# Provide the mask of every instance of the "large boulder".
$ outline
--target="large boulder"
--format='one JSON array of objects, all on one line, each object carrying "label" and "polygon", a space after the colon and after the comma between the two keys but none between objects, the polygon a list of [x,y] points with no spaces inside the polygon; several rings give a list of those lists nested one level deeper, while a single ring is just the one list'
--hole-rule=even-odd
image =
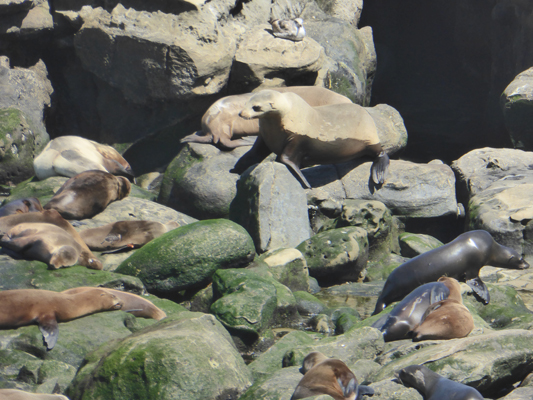
[{"label": "large boulder", "polygon": [[8,0],[2,2],[0,13],[2,19],[0,22],[0,35],[9,37],[16,36],[28,37],[37,33],[42,34],[53,29],[54,25],[53,19],[50,10],[50,6],[48,0],[34,0],[30,1],[24,0]]},{"label": "large boulder", "polygon": [[530,68],[517,75],[513,81],[507,86],[502,95],[501,100],[501,104],[505,120],[505,124],[515,148],[531,151],[533,148],[533,141],[530,134],[530,127],[533,123],[533,68]]}]

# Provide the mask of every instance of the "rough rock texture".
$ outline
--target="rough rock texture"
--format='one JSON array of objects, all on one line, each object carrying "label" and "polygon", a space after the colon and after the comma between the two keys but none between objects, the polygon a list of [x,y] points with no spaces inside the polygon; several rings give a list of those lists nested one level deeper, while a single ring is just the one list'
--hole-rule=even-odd
[{"label": "rough rock texture", "polygon": [[372,107],[366,107],[366,109],[373,118],[377,129],[381,145],[389,155],[391,155],[399,152],[407,146],[408,135],[402,118],[398,111],[390,105],[384,104],[379,104]]},{"label": "rough rock texture", "polygon": [[268,266],[268,270],[276,280],[286,286],[292,291],[309,291],[310,284],[309,281],[309,272],[305,258],[300,251],[292,248],[286,249],[279,249],[267,251],[257,258],[258,261],[262,261]]},{"label": "rough rock texture", "polygon": [[266,162],[250,168],[242,174],[237,184],[237,193],[230,206],[230,219],[236,222],[245,228],[253,238],[258,253],[282,247],[294,247],[310,236],[309,221],[307,209],[307,199],[299,181],[295,178],[285,165],[274,162]]},{"label": "rough rock texture", "polygon": [[295,389],[302,377],[302,375],[299,371],[299,367],[286,367],[278,370],[268,379],[256,384],[249,388],[239,400],[254,400],[258,399],[267,400],[290,400]]},{"label": "rough rock texture", "polygon": [[17,0],[13,1],[3,1],[0,12],[3,17],[0,23],[0,35],[17,36],[26,37],[38,33],[42,34],[47,31],[51,31],[53,27],[53,19],[50,10],[49,2],[45,0],[22,1]]},{"label": "rough rock texture", "polygon": [[[400,384],[390,380],[384,380],[377,382],[373,383],[369,386],[373,388],[375,392],[371,399],[374,400],[423,400],[423,398],[417,390],[413,388],[408,388]],[[365,395],[363,398],[364,399],[368,398]]]},{"label": "rough rock texture", "polygon": [[399,242],[402,256],[412,258],[443,245],[443,243],[437,239],[431,236],[423,234],[415,234],[406,232],[399,235]]},{"label": "rough rock texture", "polygon": [[533,122],[533,68],[530,68],[517,75],[513,81],[509,84],[503,93],[501,99],[501,105],[505,119],[505,123],[515,148],[532,151],[533,149],[533,142],[529,134],[529,128]]},{"label": "rough rock texture", "polygon": [[175,296],[179,291],[191,288],[199,289],[206,286],[217,269],[222,268],[233,268],[246,266],[253,258],[255,253],[252,239],[242,227],[230,221],[221,219],[196,222],[173,230],[148,243],[123,262],[116,270],[116,272],[140,278],[150,292],[158,293],[164,296]]}]

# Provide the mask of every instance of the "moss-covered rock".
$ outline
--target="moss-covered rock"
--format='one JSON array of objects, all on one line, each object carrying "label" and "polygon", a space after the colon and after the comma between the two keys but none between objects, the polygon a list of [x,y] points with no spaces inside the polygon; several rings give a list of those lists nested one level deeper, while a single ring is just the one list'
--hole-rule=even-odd
[{"label": "moss-covered rock", "polygon": [[297,302],[298,312],[302,315],[314,315],[318,314],[323,313],[328,309],[328,306],[311,294],[307,292],[301,291],[293,292],[295,298]]},{"label": "moss-covered rock", "polygon": [[282,368],[273,373],[272,376],[265,380],[256,383],[246,391],[246,393],[238,400],[255,400],[259,399],[264,400],[290,400],[295,389],[303,375],[299,371],[299,367],[288,367],[286,368]]},{"label": "moss-covered rock", "polygon": [[268,267],[268,269],[276,280],[286,286],[293,291],[309,291],[309,274],[307,264],[305,259],[300,251],[292,248],[282,249],[284,248],[268,251],[257,258],[257,261],[263,261]]},{"label": "moss-covered rock", "polygon": [[386,280],[392,271],[405,262],[409,259],[395,254],[390,254],[385,254],[380,257],[375,257],[369,260],[366,272],[365,281],[377,281]]},{"label": "moss-covered rock", "polygon": [[417,234],[406,232],[399,235],[399,240],[401,251],[402,257],[415,257],[423,253],[434,249],[439,247],[443,245],[443,243],[437,239],[429,235],[423,234]]},{"label": "moss-covered rock", "polygon": [[406,387],[398,383],[391,380],[385,380],[377,382],[368,385],[374,389],[374,395],[372,396],[372,400],[423,400],[422,395],[415,389]]},{"label": "moss-covered rock", "polygon": [[254,257],[255,251],[252,239],[244,229],[231,221],[220,219],[201,221],[177,228],[148,243],[127,259],[117,268],[116,272],[137,277],[141,279],[149,291],[164,297],[174,295],[179,291],[191,288],[200,288],[206,286],[217,269],[224,268],[246,266]]}]

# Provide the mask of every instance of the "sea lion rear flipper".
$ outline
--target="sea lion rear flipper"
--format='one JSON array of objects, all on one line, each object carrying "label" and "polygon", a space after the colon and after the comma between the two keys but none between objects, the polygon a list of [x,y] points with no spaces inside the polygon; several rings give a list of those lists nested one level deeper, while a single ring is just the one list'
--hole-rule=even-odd
[{"label": "sea lion rear flipper", "polygon": [[356,389],[356,385],[355,380],[354,378],[350,379],[350,380],[346,386],[344,386],[341,377],[337,378],[337,381],[342,391],[343,391],[344,397],[349,397]]},{"label": "sea lion rear flipper", "polygon": [[58,338],[58,324],[55,318],[50,316],[39,319],[38,324],[43,337],[43,343],[47,348],[47,350],[52,350],[56,343]]},{"label": "sea lion rear flipper", "polygon": [[363,385],[359,385],[357,389],[357,394],[355,398],[357,400],[361,399],[361,398],[363,395],[372,396],[374,395],[374,389],[368,386]]},{"label": "sea lion rear flipper", "polygon": [[108,250],[102,251],[101,254],[109,254],[120,253],[122,252],[131,250],[139,247],[132,244],[129,244],[116,248]]},{"label": "sea lion rear flipper", "polygon": [[388,155],[383,151],[381,151],[376,158],[375,158],[371,167],[372,181],[377,185],[383,184],[385,180],[386,175],[390,161]]},{"label": "sea lion rear flipper", "polygon": [[485,306],[489,303],[490,299],[490,295],[487,287],[483,281],[482,281],[479,276],[476,277],[465,282],[473,291],[474,295],[478,301],[482,302]]}]

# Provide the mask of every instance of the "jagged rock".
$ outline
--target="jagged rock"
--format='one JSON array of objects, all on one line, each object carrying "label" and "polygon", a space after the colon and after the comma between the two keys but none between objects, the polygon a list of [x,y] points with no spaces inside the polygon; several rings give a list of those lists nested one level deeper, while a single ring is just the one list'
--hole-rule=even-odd
[{"label": "jagged rock", "polygon": [[168,318],[121,341],[106,345],[89,355],[68,391],[68,395],[71,400],[107,398],[118,400],[127,400],[140,396],[147,399],[171,400],[178,397],[193,400],[215,399],[225,397],[238,398],[252,383],[251,374],[235,347],[229,334],[212,315],[185,312],[174,318]]},{"label": "jagged rock", "polygon": [[506,87],[501,97],[501,105],[505,119],[505,124],[515,148],[522,149],[530,151],[533,150],[533,142],[530,136],[530,127],[533,123],[533,68],[530,68],[517,75],[513,81]]},{"label": "jagged rock", "polygon": [[9,36],[16,35],[26,36],[51,30],[54,26],[49,4],[47,0],[20,1],[15,0],[4,1],[0,8],[0,15],[4,15],[0,23],[0,34]]},{"label": "jagged rock", "polygon": [[434,249],[439,247],[443,245],[443,243],[437,239],[429,235],[423,234],[416,234],[405,232],[399,235],[399,242],[402,256],[411,258],[419,255],[423,253]]},{"label": "jagged rock", "polygon": [[345,21],[357,28],[361,14],[363,7],[363,0],[348,1],[346,0],[326,0],[318,3],[319,6],[325,13],[334,17]]},{"label": "jagged rock", "polygon": [[26,11],[30,9],[34,4],[33,0],[5,0],[0,3],[0,15],[13,14],[22,11]]},{"label": "jagged rock", "polygon": [[309,237],[310,233],[306,198],[305,193],[300,184],[284,164],[273,162],[266,162],[250,168],[242,174],[237,184],[237,193],[230,206],[230,219],[245,227],[254,240],[257,252],[261,253],[270,250],[285,247],[293,247]]},{"label": "jagged rock", "polygon": [[299,250],[291,248],[287,249],[279,249],[267,251],[257,258],[258,261],[262,261],[268,266],[268,270],[276,280],[286,286],[292,291],[309,291],[309,274],[307,264],[305,258]]},{"label": "jagged rock", "polygon": [[512,392],[505,396],[500,398],[500,400],[530,400],[533,396],[533,387],[521,387],[514,389]]},{"label": "jagged rock", "polygon": [[220,268],[231,268],[243,267],[250,263],[255,255],[253,241],[246,231],[240,226],[230,221],[221,219],[195,222],[175,229],[153,240],[141,248],[119,265],[116,272],[137,277],[141,279],[149,291],[164,297],[174,295],[179,291],[194,288],[198,289],[207,286],[216,270]]}]

